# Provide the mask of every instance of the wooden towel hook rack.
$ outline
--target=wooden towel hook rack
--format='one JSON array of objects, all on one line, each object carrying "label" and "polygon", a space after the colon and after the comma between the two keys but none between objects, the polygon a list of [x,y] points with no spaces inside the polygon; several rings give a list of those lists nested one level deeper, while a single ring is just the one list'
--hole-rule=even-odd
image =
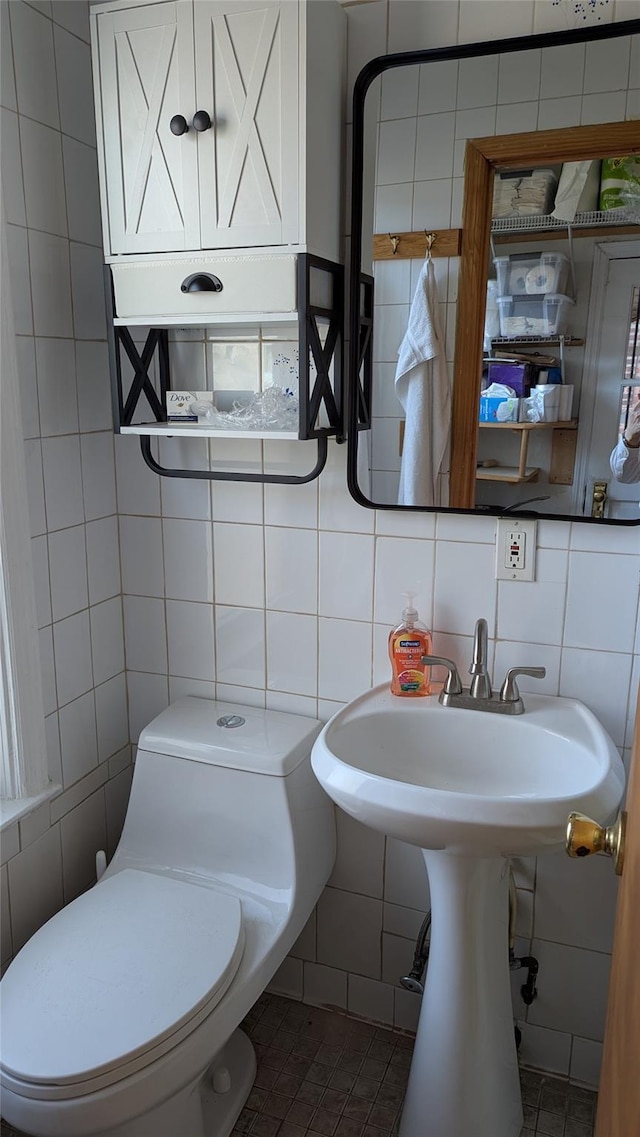
[{"label": "wooden towel hook rack", "polygon": [[424,229],[420,231],[393,233],[373,234],[373,260],[412,259],[423,258],[427,255],[442,257],[454,257],[460,255],[461,241],[461,229],[438,230],[430,231]]}]

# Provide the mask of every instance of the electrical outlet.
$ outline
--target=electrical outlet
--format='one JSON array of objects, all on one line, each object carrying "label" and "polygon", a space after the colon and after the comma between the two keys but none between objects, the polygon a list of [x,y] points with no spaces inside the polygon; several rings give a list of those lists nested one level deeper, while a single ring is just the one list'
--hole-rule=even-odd
[{"label": "electrical outlet", "polygon": [[496,557],[496,579],[533,581],[535,577],[536,520],[508,517],[498,519],[497,526]]},{"label": "electrical outlet", "polygon": [[517,529],[506,533],[505,538],[505,568],[520,570],[524,570],[526,563],[526,533]]}]

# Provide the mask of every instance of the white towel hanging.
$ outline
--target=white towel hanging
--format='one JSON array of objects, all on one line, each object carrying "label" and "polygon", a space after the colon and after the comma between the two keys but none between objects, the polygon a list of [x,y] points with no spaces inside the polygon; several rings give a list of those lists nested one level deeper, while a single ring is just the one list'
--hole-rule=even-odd
[{"label": "white towel hanging", "polygon": [[406,421],[398,497],[398,504],[420,506],[444,506],[448,504],[448,488],[451,398],[450,382],[445,356],[445,344],[440,322],[434,267],[429,246],[411,307],[407,330],[400,346],[395,379],[396,394],[405,411]]}]

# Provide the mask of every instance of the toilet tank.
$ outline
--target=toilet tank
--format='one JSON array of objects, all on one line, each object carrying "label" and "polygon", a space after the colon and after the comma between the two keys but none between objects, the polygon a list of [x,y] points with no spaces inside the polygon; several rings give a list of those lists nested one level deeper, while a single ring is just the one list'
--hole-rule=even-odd
[{"label": "toilet tank", "polygon": [[153,720],[140,735],[129,804],[120,842],[107,873],[132,865],[212,878],[234,889],[268,896],[272,902],[290,904],[295,890],[322,888],[331,870],[335,853],[333,806],[315,778],[310,765],[310,749],[322,725],[317,719],[192,697],[177,700]]}]

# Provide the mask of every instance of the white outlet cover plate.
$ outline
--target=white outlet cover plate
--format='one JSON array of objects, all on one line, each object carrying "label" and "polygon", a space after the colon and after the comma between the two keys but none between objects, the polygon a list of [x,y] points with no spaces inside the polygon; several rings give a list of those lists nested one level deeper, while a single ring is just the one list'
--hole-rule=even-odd
[{"label": "white outlet cover plate", "polygon": [[[535,581],[536,532],[538,522],[534,519],[521,519],[512,515],[498,519],[496,534],[496,579],[527,581]],[[522,534],[524,547],[524,565],[520,569],[508,565],[508,548],[512,534]]]}]

